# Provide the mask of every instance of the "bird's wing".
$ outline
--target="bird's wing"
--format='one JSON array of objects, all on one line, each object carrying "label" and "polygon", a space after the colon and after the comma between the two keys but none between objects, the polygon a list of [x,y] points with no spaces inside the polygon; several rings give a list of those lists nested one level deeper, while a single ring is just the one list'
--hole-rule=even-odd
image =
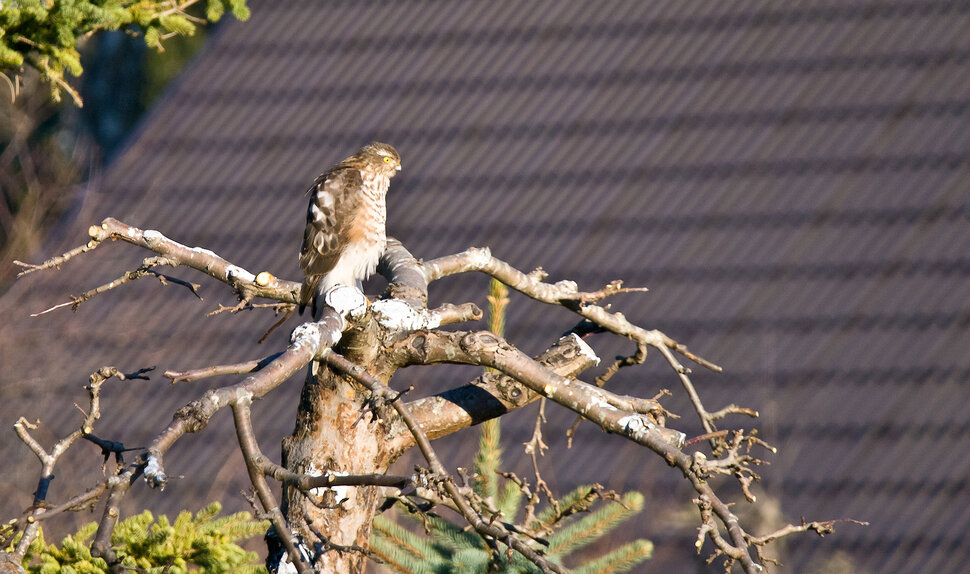
[{"label": "bird's wing", "polygon": [[362,185],[362,177],[359,169],[339,166],[318,177],[314,186],[309,189],[311,196],[307,214],[307,223],[300,255],[301,268],[306,276],[324,275],[334,268],[347,244],[347,237],[353,224],[360,201],[360,189]]}]

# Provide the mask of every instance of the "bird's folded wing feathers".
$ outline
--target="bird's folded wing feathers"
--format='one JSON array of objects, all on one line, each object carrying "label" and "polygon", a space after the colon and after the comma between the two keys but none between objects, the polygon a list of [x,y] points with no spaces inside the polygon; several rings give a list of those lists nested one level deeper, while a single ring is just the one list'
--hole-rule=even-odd
[{"label": "bird's folded wing feathers", "polygon": [[361,187],[363,181],[359,169],[338,166],[319,177],[315,185],[310,191],[312,195],[307,214],[307,223],[300,255],[301,268],[306,276],[325,274],[334,268],[347,243],[347,237],[354,220],[360,198],[356,191]]}]

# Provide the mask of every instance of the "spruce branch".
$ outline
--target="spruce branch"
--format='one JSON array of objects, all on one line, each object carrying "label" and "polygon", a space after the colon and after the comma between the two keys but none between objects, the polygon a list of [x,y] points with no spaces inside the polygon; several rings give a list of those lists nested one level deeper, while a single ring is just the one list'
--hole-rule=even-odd
[{"label": "spruce branch", "polygon": [[[501,437],[500,421],[498,417],[484,421],[481,425],[480,443],[475,460],[475,472],[477,476],[475,484],[476,493],[483,498],[490,501],[497,501],[499,495],[496,474],[501,463],[500,435]],[[492,279],[489,284],[488,304],[488,330],[500,336],[504,334],[505,318],[507,306],[509,301],[507,288],[499,281]],[[498,374],[494,371],[486,369],[486,373]]]}]

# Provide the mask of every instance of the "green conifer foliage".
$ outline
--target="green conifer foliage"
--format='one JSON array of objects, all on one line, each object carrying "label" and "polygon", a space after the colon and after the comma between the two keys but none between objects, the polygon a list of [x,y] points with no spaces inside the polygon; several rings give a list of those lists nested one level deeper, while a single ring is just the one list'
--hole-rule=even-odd
[{"label": "green conifer foliage", "polygon": [[[175,35],[193,35],[200,19],[185,12],[193,2],[180,2],[169,0],[5,0],[0,3],[0,72],[8,78],[17,75],[25,64],[38,69],[51,87],[53,99],[60,101],[62,91],[68,92],[78,106],[82,103],[78,94],[66,81],[65,72],[78,77],[83,72],[78,46],[87,36],[101,31],[123,29],[130,32],[143,34],[148,46],[161,50],[164,38]],[[218,21],[227,10],[240,20],[249,18],[249,11],[244,0],[206,0],[205,19],[210,22]]]},{"label": "green conifer foliage", "polygon": [[[638,512],[643,509],[643,495],[637,492],[628,492],[621,497],[620,501],[606,504],[597,510],[593,511],[561,528],[548,538],[549,544],[547,550],[550,554],[559,555],[567,554],[592,543],[601,538]],[[593,490],[592,486],[582,486],[573,491],[573,494]]]},{"label": "green conifer foliage", "polygon": [[[194,515],[187,511],[181,512],[172,524],[165,515],[155,518],[148,510],[120,522],[112,534],[112,544],[124,567],[138,572],[181,574],[189,572],[254,574],[266,572],[258,555],[242,548],[235,542],[263,535],[270,522],[255,520],[246,512],[219,517],[220,503],[213,503]],[[80,528],[75,534],[67,536],[59,545],[46,545],[42,532],[31,545],[23,563],[25,570],[32,574],[103,574],[110,571],[104,560],[91,556],[90,546],[98,525],[93,522]]]},{"label": "green conifer foliage", "polygon": [[[406,515],[416,531],[425,524],[431,529],[428,536],[409,530],[382,516],[375,519],[371,542],[373,551],[385,562],[385,566],[397,572],[417,574],[436,574],[456,572],[485,574],[489,572],[518,573],[538,573],[540,569],[517,553],[494,552],[476,532],[461,528],[438,516],[429,515],[422,518]],[[533,545],[554,562],[562,564],[569,555],[608,535],[625,521],[643,509],[643,497],[639,492],[628,492],[618,501],[601,502],[601,507],[587,515],[576,515],[553,524],[554,533],[546,539],[549,546]],[[577,574],[619,574],[629,571],[652,556],[653,546],[651,542],[641,539],[622,546],[570,568]],[[576,499],[585,497],[592,487],[582,486],[571,492],[569,496]]]},{"label": "green conifer foliage", "polygon": [[[480,444],[475,461],[475,471],[480,478],[475,484],[475,492],[483,498],[495,503],[498,497],[496,474],[500,464],[500,452],[499,444],[501,433],[498,419],[492,419],[481,423]],[[488,317],[488,327],[490,331],[500,336],[504,335],[505,317],[505,311],[508,301],[508,288],[493,277],[490,281],[488,300],[489,304]],[[497,372],[493,369],[486,369],[487,372]]]}]

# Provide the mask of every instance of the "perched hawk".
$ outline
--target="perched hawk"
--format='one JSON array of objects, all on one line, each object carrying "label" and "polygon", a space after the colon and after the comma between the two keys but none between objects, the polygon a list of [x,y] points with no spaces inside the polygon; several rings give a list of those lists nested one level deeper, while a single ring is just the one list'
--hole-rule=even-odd
[{"label": "perched hawk", "polygon": [[[300,313],[307,305],[316,302],[316,295],[324,293],[335,285],[357,285],[373,273],[386,245],[385,223],[386,215],[385,198],[390,179],[401,169],[400,155],[391,145],[375,142],[364,146],[354,155],[344,160],[318,177],[308,192],[310,199],[300,259],[305,278],[301,293]],[[315,303],[312,311],[313,317],[318,317]]]}]

